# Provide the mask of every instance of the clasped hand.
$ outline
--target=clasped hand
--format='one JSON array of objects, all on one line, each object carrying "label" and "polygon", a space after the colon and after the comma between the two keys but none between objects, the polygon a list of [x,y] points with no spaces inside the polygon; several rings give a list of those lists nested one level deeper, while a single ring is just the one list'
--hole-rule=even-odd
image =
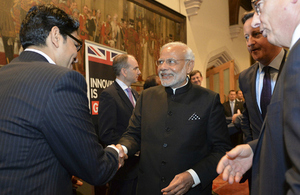
[{"label": "clasped hand", "polygon": [[119,151],[119,167],[120,169],[123,165],[124,167],[125,160],[128,159],[127,153],[126,155],[125,153],[122,146],[119,144],[117,144],[116,147]]}]

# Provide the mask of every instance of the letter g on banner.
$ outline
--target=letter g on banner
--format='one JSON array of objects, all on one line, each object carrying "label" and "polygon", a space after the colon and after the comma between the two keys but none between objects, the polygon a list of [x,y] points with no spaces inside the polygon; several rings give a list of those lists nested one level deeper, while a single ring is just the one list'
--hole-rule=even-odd
[{"label": "letter g on banner", "polygon": [[92,115],[98,115],[98,111],[99,101],[92,101]]}]

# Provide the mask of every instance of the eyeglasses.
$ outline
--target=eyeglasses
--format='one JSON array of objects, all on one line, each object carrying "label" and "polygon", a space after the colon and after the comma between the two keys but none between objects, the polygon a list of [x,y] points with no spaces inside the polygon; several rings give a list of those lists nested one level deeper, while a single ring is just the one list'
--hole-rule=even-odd
[{"label": "eyeglasses", "polygon": [[164,62],[168,65],[171,66],[177,65],[178,63],[178,61],[182,61],[182,60],[186,61],[190,61],[190,59],[176,59],[171,58],[167,59],[164,60],[162,59],[157,60],[156,63],[157,66],[161,66]]},{"label": "eyeglasses", "polygon": [[82,41],[79,40],[75,37],[69,33],[65,32],[65,34],[72,38],[74,40],[78,43],[80,44],[76,45],[75,43],[75,46],[77,50],[77,52],[79,52],[82,46]]},{"label": "eyeglasses", "polygon": [[261,6],[263,3],[263,1],[261,0],[253,0],[251,1],[252,7],[259,16],[261,13]]}]

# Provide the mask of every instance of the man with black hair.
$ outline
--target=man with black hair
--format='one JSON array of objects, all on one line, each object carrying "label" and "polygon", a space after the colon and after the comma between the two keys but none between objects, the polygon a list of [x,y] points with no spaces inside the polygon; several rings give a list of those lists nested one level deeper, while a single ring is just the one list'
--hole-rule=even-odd
[{"label": "man with black hair", "polygon": [[0,69],[0,141],[0,181],[1,185],[0,194],[72,194],[72,188],[71,175],[81,178],[92,185],[101,185],[110,180],[118,170],[118,165],[122,163],[124,155],[121,148],[117,149],[114,145],[104,150],[99,143],[89,112],[85,78],[79,73],[70,69],[82,44],[77,38],[78,22],[57,7],[50,5],[33,6],[27,14],[21,25],[20,38],[24,51],[14,61]]}]

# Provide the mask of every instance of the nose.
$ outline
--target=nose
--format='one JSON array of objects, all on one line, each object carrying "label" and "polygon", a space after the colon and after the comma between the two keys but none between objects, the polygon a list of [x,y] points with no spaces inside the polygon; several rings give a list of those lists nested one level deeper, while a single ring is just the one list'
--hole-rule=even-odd
[{"label": "nose", "polygon": [[251,36],[250,35],[247,41],[247,46],[249,47],[255,44],[255,41],[253,37]]},{"label": "nose", "polygon": [[255,12],[253,16],[252,23],[251,21],[251,25],[253,28],[257,28],[260,27],[261,23],[260,18],[260,16]]}]

